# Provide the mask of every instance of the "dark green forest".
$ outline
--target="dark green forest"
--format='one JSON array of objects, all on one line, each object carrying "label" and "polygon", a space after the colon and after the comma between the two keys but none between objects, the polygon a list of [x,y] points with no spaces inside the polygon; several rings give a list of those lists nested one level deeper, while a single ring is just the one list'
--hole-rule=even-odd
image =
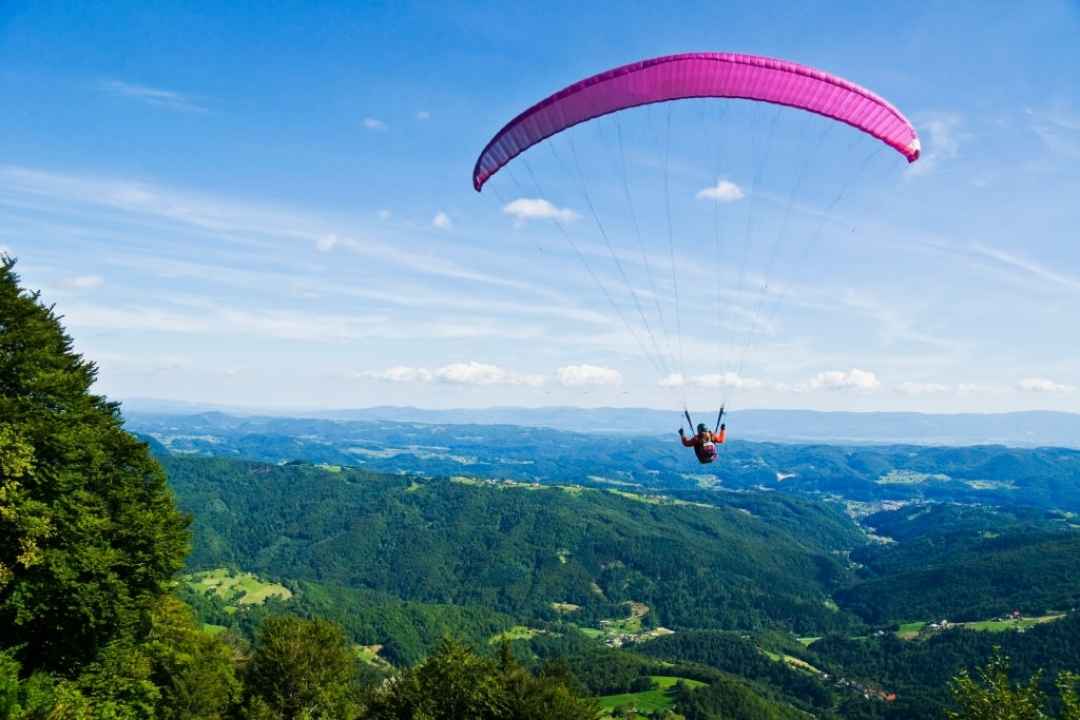
[{"label": "dark green forest", "polygon": [[[195,517],[191,567],[198,569],[235,565],[277,577],[319,581],[351,588],[377,590],[408,600],[484,607],[530,619],[556,619],[553,602],[578,604],[585,618],[612,616],[623,601],[648,603],[658,623],[675,627],[757,627],[780,625],[802,632],[846,625],[824,602],[845,578],[845,565],[834,553],[858,541],[857,528],[840,512],[769,497],[741,498],[738,506],[707,506],[593,489],[478,484],[371,474],[360,470],[329,471],[317,467],[171,457],[164,462],[181,506]],[[781,515],[792,530],[770,518]]]}]

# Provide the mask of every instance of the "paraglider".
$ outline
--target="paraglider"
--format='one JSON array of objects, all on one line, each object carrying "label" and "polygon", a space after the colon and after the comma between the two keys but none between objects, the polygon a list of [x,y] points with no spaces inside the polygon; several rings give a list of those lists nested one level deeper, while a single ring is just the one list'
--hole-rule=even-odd
[{"label": "paraglider", "polygon": [[[691,99],[752,101],[800,110],[843,123],[895,150],[910,163],[918,159],[922,150],[915,128],[896,107],[874,92],[835,75],[789,61],[745,54],[712,52],[669,55],[620,66],[569,85],[521,112],[494,135],[477,158],[472,175],[473,187],[479,192],[490,179],[530,148],[577,125],[611,114],[614,119],[629,218],[641,250],[642,263],[648,275],[650,265],[630,190],[619,115],[628,109]],[[652,329],[658,325],[668,335],[657,284],[650,278],[649,288],[635,289],[600,217],[590,194],[571,138],[568,142],[585,203],[640,319],[643,332],[635,331],[624,312],[559,219],[553,205],[545,204],[545,209],[644,354],[665,377],[662,387],[686,387],[686,373],[674,371]],[[699,462],[706,465],[716,459],[718,446],[727,440],[722,408],[714,430],[701,423],[692,437],[679,430],[683,446],[693,447]],[[668,157],[665,149],[663,190],[665,195],[672,292],[679,366],[683,365],[679,291],[672,226],[672,209],[668,186]],[[716,187],[699,192],[697,196],[719,200],[744,195],[735,185],[718,181]],[[737,387],[750,340],[749,330],[737,362],[737,372],[722,374],[729,387]],[[769,289],[768,274],[777,253],[774,244],[761,288],[759,307]],[[656,319],[651,322],[640,297],[656,297]],[[807,165],[816,145],[805,141],[799,151]],[[847,190],[843,189],[821,215],[826,217]],[[779,243],[788,225],[786,214],[775,242]],[[791,212],[799,178],[787,203],[787,214]],[[747,220],[746,243],[751,241],[753,223]],[[539,183],[526,159],[525,167],[539,190]],[[547,143],[560,164],[567,168],[551,142]],[[684,415],[695,432],[683,395]],[[736,292],[743,289],[743,266]],[[668,144],[670,148],[670,109],[668,116]],[[668,337],[667,354],[672,355],[672,343]]]},{"label": "paraglider", "polygon": [[692,98],[726,98],[754,100],[802,109],[844,122],[888,144],[912,163],[919,158],[921,147],[916,131],[900,111],[875,93],[834,75],[799,64],[778,59],[734,53],[690,53],[659,57],[615,68],[570,85],[521,113],[500,130],[481,152],[473,171],[473,187],[479,192],[488,179],[525,150],[551,136],[584,121],[640,105]]},{"label": "paraglider", "polygon": [[[694,448],[695,456],[700,464],[709,464],[715,461],[718,453],[717,446],[726,443],[726,425],[723,421],[724,411],[723,406],[719,413],[716,426],[711,432],[703,422],[697,425],[696,434],[687,439],[684,429],[680,427],[678,431],[683,447]],[[684,410],[685,416],[693,431],[693,423],[688,410]]]}]

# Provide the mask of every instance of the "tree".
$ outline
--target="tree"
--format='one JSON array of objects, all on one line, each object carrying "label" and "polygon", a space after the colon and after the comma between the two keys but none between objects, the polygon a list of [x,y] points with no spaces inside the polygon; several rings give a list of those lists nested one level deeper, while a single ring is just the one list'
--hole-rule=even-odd
[{"label": "tree", "polygon": [[20,289],[12,258],[0,257],[0,627],[4,627],[0,648],[15,648],[25,674],[46,670],[73,676],[110,644],[137,631],[170,577],[180,568],[187,548],[187,519],[176,510],[163,473],[144,445],[123,430],[118,406],[90,392],[98,370],[78,354],[53,309],[42,304],[39,295]]},{"label": "tree", "polygon": [[162,694],[156,710],[159,720],[219,720],[227,716],[240,699],[241,687],[236,670],[236,651],[226,640],[201,629],[191,608],[171,595],[161,598],[152,615],[152,626],[144,647],[151,660],[151,678]]},{"label": "tree", "polygon": [[1073,673],[1063,673],[1058,677],[1057,684],[1060,694],[1062,705],[1062,720],[1080,720],[1080,696],[1078,696],[1078,685],[1080,685],[1080,675]]},{"label": "tree", "polygon": [[[1037,673],[1024,684],[1014,684],[1010,677],[1010,659],[997,649],[986,665],[978,670],[978,679],[973,678],[965,669],[950,682],[950,689],[955,703],[959,709],[947,713],[949,720],[1047,720],[1052,717],[1046,713],[1047,697],[1039,686],[1040,677]],[[1080,706],[1077,701],[1076,687],[1077,677],[1069,673],[1064,673],[1059,676],[1057,684],[1061,692],[1062,708],[1061,720],[1080,720]]]},{"label": "tree", "polygon": [[341,628],[333,623],[319,619],[310,620],[289,616],[276,616],[265,619],[261,627],[245,677],[248,714],[252,717],[280,720],[351,720],[359,715],[357,659]]},{"label": "tree", "polygon": [[599,716],[599,709],[593,701],[578,697],[556,672],[535,677],[516,662],[504,644],[498,662],[477,655],[459,643],[446,640],[424,662],[371,693],[365,720],[455,720],[462,717],[477,720],[593,720]]}]

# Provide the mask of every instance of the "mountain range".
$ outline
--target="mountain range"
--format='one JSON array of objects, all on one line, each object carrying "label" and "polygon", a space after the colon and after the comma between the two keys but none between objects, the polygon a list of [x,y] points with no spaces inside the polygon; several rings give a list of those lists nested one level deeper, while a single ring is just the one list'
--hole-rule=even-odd
[{"label": "mountain range", "polygon": [[[1017,447],[1052,446],[1080,449],[1080,414],[1051,411],[1032,411],[980,414],[976,413],[932,414],[909,412],[828,412],[805,410],[747,409],[732,412],[726,417],[734,437],[757,441],[806,443],[956,445],[996,444]],[[382,406],[356,409],[318,410],[231,407],[148,399],[131,399],[122,403],[125,412],[139,414],[192,414],[216,411],[237,415],[320,418],[338,420],[406,422],[445,425],[507,425],[548,428],[573,432],[630,435],[667,435],[686,422],[680,411],[647,408],[495,407],[472,409],[428,409],[399,406]],[[712,425],[717,417],[715,411],[693,414],[694,421]]]}]

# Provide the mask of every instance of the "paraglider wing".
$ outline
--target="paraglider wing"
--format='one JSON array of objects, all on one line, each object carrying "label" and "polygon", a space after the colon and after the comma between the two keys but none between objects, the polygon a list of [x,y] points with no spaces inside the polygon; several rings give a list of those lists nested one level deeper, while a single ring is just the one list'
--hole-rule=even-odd
[{"label": "paraglider wing", "polygon": [[493,174],[529,147],[567,128],[599,116],[640,105],[680,99],[712,97],[749,99],[799,108],[842,121],[885,142],[913,162],[920,156],[920,144],[915,130],[899,110],[874,93],[855,84],[819,70],[783,60],[733,53],[692,53],[655,58],[612,69],[569,86],[518,115],[491,140],[478,159],[473,172],[473,185],[478,192]]}]

